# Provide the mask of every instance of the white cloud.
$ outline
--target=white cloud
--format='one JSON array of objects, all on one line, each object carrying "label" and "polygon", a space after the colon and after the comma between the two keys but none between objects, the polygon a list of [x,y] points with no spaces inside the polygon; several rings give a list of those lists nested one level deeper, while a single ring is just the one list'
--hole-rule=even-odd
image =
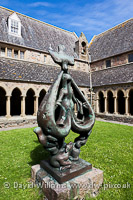
[{"label": "white cloud", "polygon": [[[131,0],[98,0],[90,1],[86,0],[82,1],[73,0],[73,1],[68,0],[60,1],[56,1],[56,3],[50,3],[50,1],[42,1],[44,0],[33,2],[31,1],[32,3],[26,5],[25,3],[15,1],[15,0],[6,0],[2,2],[8,2],[8,5],[16,5],[13,9],[17,11],[33,17],[45,22],[49,23],[67,30],[75,31],[79,36],[81,32],[84,32],[87,37],[88,38],[101,33],[114,26],[127,20],[132,17],[133,9],[133,1]],[[18,8],[20,9],[15,9]]]},{"label": "white cloud", "polygon": [[54,7],[55,5],[51,3],[47,2],[33,2],[35,3],[28,4],[28,6],[33,7],[40,7],[38,6],[45,7]]},{"label": "white cloud", "polygon": [[65,27],[67,29],[75,30],[79,32],[88,32],[87,34],[97,35],[98,34],[128,19],[132,17],[133,9],[133,1],[129,0],[105,0],[98,3],[94,1],[94,3],[93,4],[89,3],[82,5],[78,5],[73,3],[69,5],[65,3],[60,6],[62,6],[63,14],[62,13],[58,13],[58,15],[54,14],[54,13],[50,16],[49,17],[53,24],[55,22],[57,26]]}]

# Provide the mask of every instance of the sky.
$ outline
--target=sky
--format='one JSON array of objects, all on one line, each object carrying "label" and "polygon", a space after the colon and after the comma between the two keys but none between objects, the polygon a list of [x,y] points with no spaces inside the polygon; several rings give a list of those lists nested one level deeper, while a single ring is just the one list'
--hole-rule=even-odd
[{"label": "sky", "polygon": [[0,0],[0,5],[7,8],[23,14],[42,21],[56,26],[69,31],[75,32],[79,37],[82,31],[90,42],[94,35],[97,35],[123,22],[133,17],[133,0],[90,0],[52,0],[48,1],[24,0],[20,1],[14,0]]}]

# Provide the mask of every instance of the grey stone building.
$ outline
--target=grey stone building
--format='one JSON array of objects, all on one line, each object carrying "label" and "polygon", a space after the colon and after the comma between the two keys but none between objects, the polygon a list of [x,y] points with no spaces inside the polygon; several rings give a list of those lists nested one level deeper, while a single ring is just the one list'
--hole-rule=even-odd
[{"label": "grey stone building", "polygon": [[133,19],[129,19],[131,20],[126,21],[111,29],[99,35],[93,37],[92,41],[89,44],[89,51],[91,54],[91,60],[92,58],[91,66],[93,87],[95,96],[94,101],[95,99],[95,108],[96,116],[101,117],[105,119],[116,120],[120,121],[133,123]]},{"label": "grey stone building", "polygon": [[[106,118],[128,122],[133,122],[133,41],[133,19],[123,23],[114,28],[94,37],[90,43],[87,40],[83,32],[79,37],[74,33],[61,29],[21,14],[2,7],[0,7],[0,127],[13,126],[17,124],[32,123],[36,123],[36,118],[38,107],[42,99],[59,72],[60,71],[60,67],[54,63],[48,52],[49,47],[56,51],[59,44],[65,45],[67,55],[73,55],[75,59],[75,66],[68,69],[87,98],[93,97],[92,103],[96,112],[96,116]],[[90,89],[90,70],[91,72],[93,92]],[[90,52],[92,59],[91,63],[89,64],[88,50]]]}]

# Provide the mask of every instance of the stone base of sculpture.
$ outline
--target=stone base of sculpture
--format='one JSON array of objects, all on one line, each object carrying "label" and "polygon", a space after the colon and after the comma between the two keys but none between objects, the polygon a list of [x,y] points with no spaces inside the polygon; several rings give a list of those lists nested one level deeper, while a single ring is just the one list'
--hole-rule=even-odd
[{"label": "stone base of sculpture", "polygon": [[47,200],[58,200],[79,199],[83,199],[85,196],[94,197],[98,195],[100,187],[102,187],[103,181],[103,171],[100,170],[95,168],[92,168],[92,170],[87,171],[79,176],[78,176],[75,178],[69,180],[62,184],[60,184],[48,173],[38,164],[39,165],[36,165],[32,166],[31,170],[32,174],[32,178],[33,182],[37,184],[37,187],[40,187],[42,190]]},{"label": "stone base of sculpture", "polygon": [[61,184],[65,182],[70,180],[71,179],[76,177],[89,170],[92,170],[92,165],[89,163],[81,159],[77,160],[79,161],[73,161],[71,165],[71,168],[69,169],[65,169],[67,170],[62,171],[58,168],[55,168],[50,165],[49,161],[43,160],[45,161],[41,161],[41,164],[40,164],[43,169],[47,172],[55,179],[56,179],[57,182]]}]

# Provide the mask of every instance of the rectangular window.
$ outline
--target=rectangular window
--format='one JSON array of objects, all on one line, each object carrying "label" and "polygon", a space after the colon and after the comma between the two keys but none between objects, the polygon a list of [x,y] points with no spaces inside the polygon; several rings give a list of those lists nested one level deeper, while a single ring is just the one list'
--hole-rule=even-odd
[{"label": "rectangular window", "polygon": [[106,68],[111,67],[111,60],[106,60]]},{"label": "rectangular window", "polygon": [[18,51],[16,50],[14,50],[14,58],[18,59]]},{"label": "rectangular window", "polygon": [[22,51],[20,51],[20,59],[24,59],[24,52]]},{"label": "rectangular window", "polygon": [[11,20],[11,32],[14,33],[18,34],[18,22],[14,20]]},{"label": "rectangular window", "polygon": [[46,63],[46,55],[44,55],[44,63]]},{"label": "rectangular window", "polygon": [[1,48],[1,56],[5,56],[5,48]]},{"label": "rectangular window", "polygon": [[12,57],[12,49],[7,49],[7,55],[8,57]]},{"label": "rectangular window", "polygon": [[133,62],[133,53],[131,54],[129,54],[128,57],[128,62]]}]

